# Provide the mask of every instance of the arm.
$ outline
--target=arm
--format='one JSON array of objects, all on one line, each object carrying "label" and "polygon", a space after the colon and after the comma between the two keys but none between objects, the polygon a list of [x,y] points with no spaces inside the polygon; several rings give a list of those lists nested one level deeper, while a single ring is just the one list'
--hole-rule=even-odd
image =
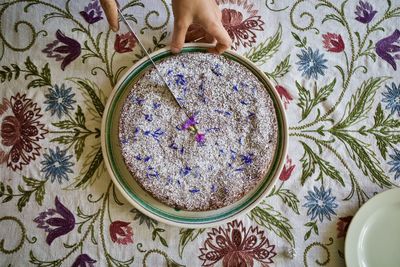
[{"label": "arm", "polygon": [[[214,0],[172,0],[172,5],[174,16],[174,26],[171,45],[171,49],[173,53],[178,53],[182,49],[185,39],[189,41],[199,40],[217,44],[213,47],[208,51],[215,53],[221,53],[230,48],[231,44],[230,36],[224,28],[221,22],[221,12]],[[115,0],[100,0],[110,26],[113,31],[118,31],[119,27],[117,7]],[[190,30],[189,26],[193,24],[197,25],[197,29]]]}]

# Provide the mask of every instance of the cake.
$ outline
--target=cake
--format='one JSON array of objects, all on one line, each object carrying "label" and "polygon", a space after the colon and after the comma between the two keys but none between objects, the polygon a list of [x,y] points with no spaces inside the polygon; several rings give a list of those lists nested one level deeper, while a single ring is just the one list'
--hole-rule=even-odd
[{"label": "cake", "polygon": [[273,102],[265,87],[251,71],[244,66],[223,56],[198,52],[177,54],[157,62],[157,67],[166,80],[183,109],[179,107],[161,79],[154,67],[149,67],[133,86],[122,107],[119,124],[119,139],[123,158],[129,171],[144,190],[163,203],[171,207],[191,211],[199,211],[212,210],[226,206],[239,200],[262,180],[273,160],[277,142],[277,120]]}]

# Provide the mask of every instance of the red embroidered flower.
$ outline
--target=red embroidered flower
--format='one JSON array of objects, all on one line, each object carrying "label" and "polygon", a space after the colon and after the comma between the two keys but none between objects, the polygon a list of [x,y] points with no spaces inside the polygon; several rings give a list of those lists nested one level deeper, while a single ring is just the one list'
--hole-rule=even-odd
[{"label": "red embroidered flower", "polygon": [[281,173],[279,178],[281,181],[285,181],[289,179],[293,171],[296,166],[297,165],[292,164],[292,159],[287,156],[286,158],[286,162]]},{"label": "red embroidered flower", "polygon": [[129,222],[119,221],[115,221],[110,224],[109,230],[110,232],[110,236],[113,242],[116,243],[125,245],[129,243],[133,243],[133,242],[132,238],[133,234],[132,228],[128,225],[130,224]]},{"label": "red embroidered flower", "polygon": [[4,98],[2,104],[0,104],[0,122],[1,120],[0,131],[2,148],[0,148],[0,163],[7,162],[7,166],[14,170],[18,169],[21,170],[23,165],[27,165],[31,160],[35,160],[36,156],[40,156],[39,149],[42,147],[36,142],[39,140],[44,138],[44,136],[48,131],[44,129],[44,125],[39,120],[42,116],[40,113],[41,109],[37,107],[37,104],[32,102],[32,100],[27,98],[25,94],[21,96],[19,93],[8,100]]},{"label": "red embroidered flower", "polygon": [[198,257],[203,261],[202,266],[212,266],[220,260],[223,259],[223,267],[249,266],[254,266],[254,260],[256,260],[263,266],[273,262],[272,258],[277,254],[274,251],[275,246],[270,244],[268,239],[264,235],[264,231],[260,231],[257,226],[255,227],[251,226],[248,230],[244,227],[242,221],[239,222],[236,220],[227,224],[228,228],[223,229],[222,227],[217,228],[213,228],[211,232],[208,232],[208,237],[205,242],[203,248],[199,248],[202,254]]},{"label": "red embroidered flower", "polygon": [[280,85],[277,85],[275,88],[283,102],[285,110],[286,108],[287,110],[287,106],[293,99],[293,98],[290,94],[287,89]]},{"label": "red embroidered flower", "polygon": [[353,217],[354,216],[349,216],[345,217],[340,217],[338,222],[337,223],[337,229],[338,233],[337,234],[337,238],[345,237],[351,221]]},{"label": "red embroidered flower", "polygon": [[340,53],[340,52],[344,51],[345,47],[345,45],[342,38],[340,34],[331,33],[327,33],[322,35],[323,39],[323,45],[326,50],[330,52]]},{"label": "red embroidered flower", "polygon": [[[261,16],[257,16],[258,10],[254,10],[252,4],[248,4],[247,1],[239,0],[217,0],[217,2],[222,8],[222,23],[225,28],[230,36],[232,40],[232,49],[235,50],[241,45],[245,47],[249,46],[250,48],[256,41],[256,33],[253,31],[263,31],[262,25],[266,24],[261,20]],[[233,5],[237,5],[235,9],[229,8]],[[223,8],[224,4],[228,4],[226,8]]]},{"label": "red embroidered flower", "polygon": [[133,51],[133,47],[134,48],[136,44],[136,40],[134,36],[131,32],[127,32],[129,33],[121,34],[117,34],[116,37],[115,41],[114,46],[115,51],[119,53],[124,53]]}]

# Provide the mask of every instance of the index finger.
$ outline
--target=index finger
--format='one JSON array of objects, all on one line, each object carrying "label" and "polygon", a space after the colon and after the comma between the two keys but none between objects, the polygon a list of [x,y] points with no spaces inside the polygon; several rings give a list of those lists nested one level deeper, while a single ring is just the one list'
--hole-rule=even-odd
[{"label": "index finger", "polygon": [[118,14],[117,8],[117,4],[115,0],[100,0],[101,6],[102,6],[111,29],[115,32],[118,31],[119,27]]}]

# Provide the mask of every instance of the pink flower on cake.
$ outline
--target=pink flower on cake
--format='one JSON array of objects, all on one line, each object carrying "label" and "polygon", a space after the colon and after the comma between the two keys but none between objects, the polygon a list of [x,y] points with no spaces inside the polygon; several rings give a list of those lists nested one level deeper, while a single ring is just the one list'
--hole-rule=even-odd
[{"label": "pink flower on cake", "polygon": [[282,181],[287,181],[290,177],[293,171],[296,166],[297,165],[292,164],[292,159],[287,156],[286,158],[286,162],[280,175],[279,178]]},{"label": "pink flower on cake", "polygon": [[268,239],[264,235],[264,231],[260,231],[257,226],[255,227],[251,226],[248,230],[243,226],[243,222],[235,220],[227,224],[227,228],[214,228],[208,233],[208,237],[204,243],[204,247],[200,248],[201,255],[198,257],[203,261],[202,266],[212,266],[222,259],[222,263],[224,267],[249,266],[254,266],[254,261],[258,261],[263,266],[268,266],[269,263],[273,263],[272,258],[276,255],[275,246],[270,244]]},{"label": "pink flower on cake", "polygon": [[205,134],[201,133],[197,133],[195,138],[198,143],[204,143],[205,141]]},{"label": "pink flower on cake", "polygon": [[109,228],[111,240],[115,243],[126,245],[129,243],[133,243],[133,233],[132,228],[128,225],[131,223],[127,222],[121,221],[118,220],[111,223]]},{"label": "pink flower on cake", "polygon": [[[256,35],[255,31],[263,31],[263,27],[262,27],[265,23],[261,20],[261,16],[257,16],[259,10],[253,9],[253,5],[246,0],[216,0],[217,4],[222,8],[222,23],[225,28],[230,36],[232,40],[232,49],[235,50],[241,45],[244,47],[251,47],[256,41]],[[234,10],[230,7],[234,5]]]}]

